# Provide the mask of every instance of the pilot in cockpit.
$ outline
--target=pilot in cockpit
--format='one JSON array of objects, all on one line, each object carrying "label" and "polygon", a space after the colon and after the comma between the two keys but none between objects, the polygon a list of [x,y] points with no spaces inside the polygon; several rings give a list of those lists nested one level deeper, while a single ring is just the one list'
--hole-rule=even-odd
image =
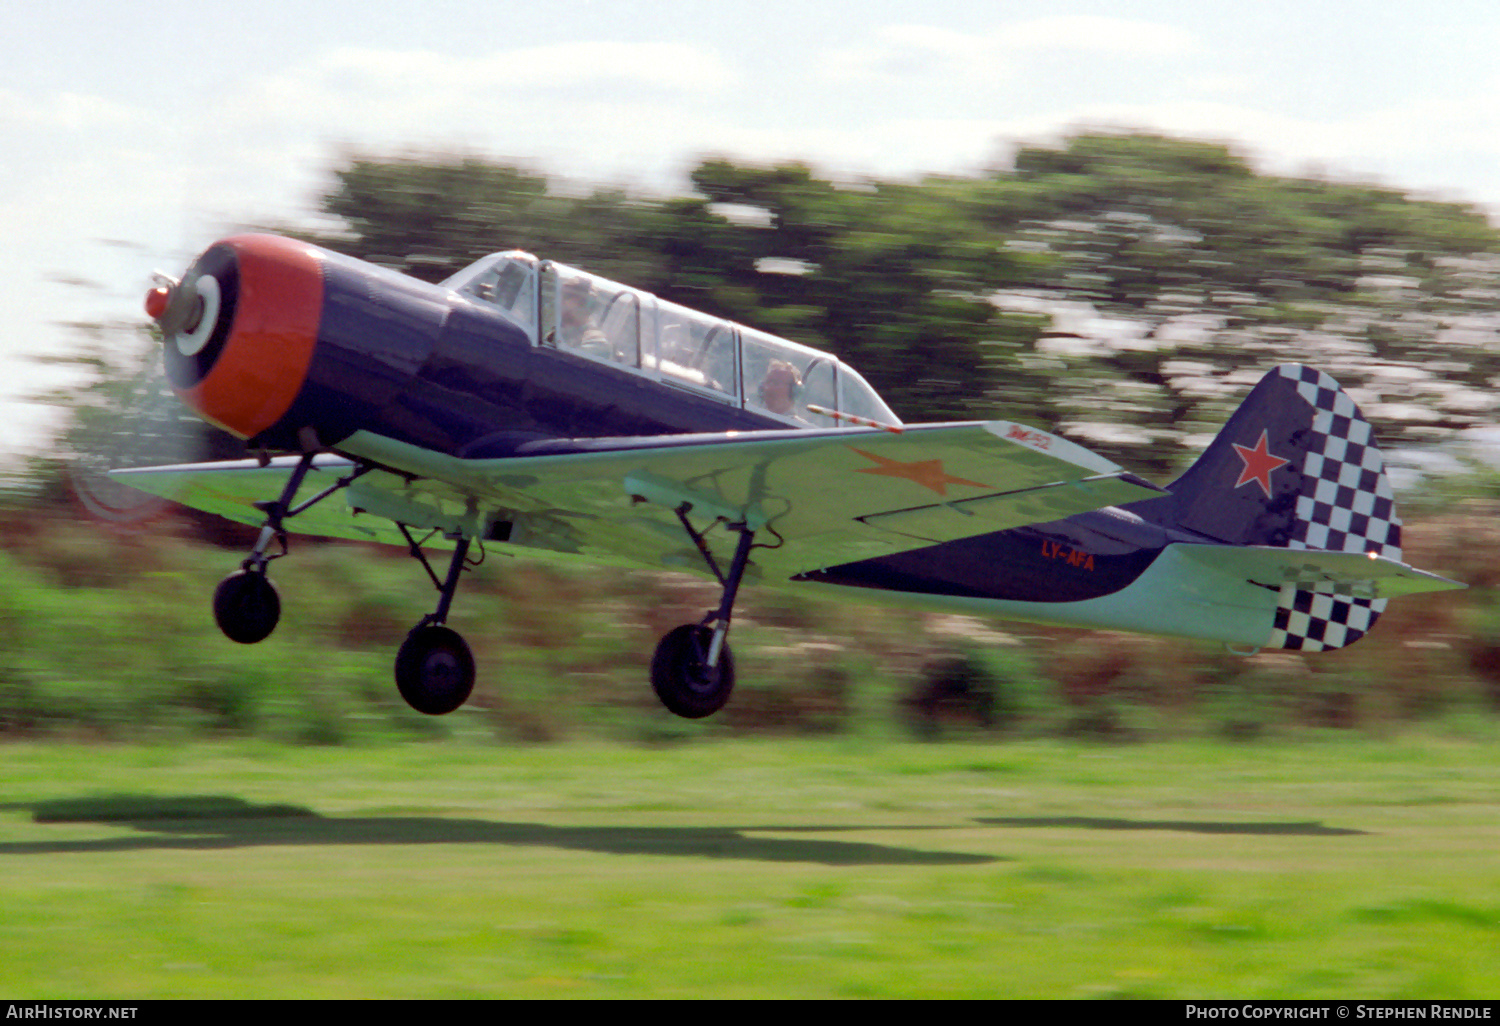
[{"label": "pilot in cockpit", "polygon": [[607,335],[594,319],[591,311],[592,285],[586,278],[574,277],[563,281],[560,317],[560,344],[600,355],[611,355],[611,348]]}]

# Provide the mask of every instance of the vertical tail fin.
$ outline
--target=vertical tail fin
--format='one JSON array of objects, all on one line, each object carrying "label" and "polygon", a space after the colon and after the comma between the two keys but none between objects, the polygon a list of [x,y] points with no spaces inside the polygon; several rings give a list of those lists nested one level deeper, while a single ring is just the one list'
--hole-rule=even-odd
[{"label": "vertical tail fin", "polygon": [[[1133,508],[1145,516],[1225,544],[1371,554],[1401,561],[1401,524],[1395,513],[1393,494],[1372,429],[1353,401],[1328,374],[1294,363],[1273,368],[1246,398],[1202,456],[1168,488],[1172,495]],[[1369,631],[1388,600],[1361,596],[1346,584],[1282,584],[1273,630],[1266,646],[1306,650],[1336,649],[1351,644]]]}]

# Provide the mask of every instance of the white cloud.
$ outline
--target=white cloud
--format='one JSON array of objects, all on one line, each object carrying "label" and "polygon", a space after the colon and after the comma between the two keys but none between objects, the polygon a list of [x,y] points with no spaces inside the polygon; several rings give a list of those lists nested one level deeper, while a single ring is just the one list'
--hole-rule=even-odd
[{"label": "white cloud", "polygon": [[143,113],[128,106],[97,96],[73,92],[33,95],[14,90],[0,89],[0,131],[39,129],[52,133],[72,133],[102,129],[116,129],[138,124],[143,120]]},{"label": "white cloud", "polygon": [[304,62],[245,80],[216,100],[213,120],[204,120],[198,151],[224,166],[226,176],[255,189],[269,180],[290,181],[292,167],[301,168],[300,189],[312,187],[311,169],[324,166],[339,149],[427,148],[477,151],[575,177],[618,178],[624,169],[655,171],[667,156],[677,161],[685,152],[711,145],[724,118],[725,92],[742,83],[742,73],[711,47],[669,43],[593,41],[526,47],[469,58],[419,50],[333,49]]},{"label": "white cloud", "polygon": [[1083,105],[1046,116],[1006,123],[999,128],[1004,134],[1031,139],[1030,131],[1047,123],[1058,126],[1155,130],[1193,138],[1229,140],[1272,173],[1295,174],[1318,170],[1340,178],[1399,177],[1401,187],[1418,190],[1439,185],[1440,176],[1429,183],[1414,180],[1395,163],[1424,153],[1436,157],[1466,152],[1500,165],[1500,103],[1461,105],[1438,101],[1412,102],[1364,111],[1352,111],[1342,118],[1313,118],[1249,105],[1203,100],[1185,100],[1156,103],[1114,103]]},{"label": "white cloud", "polygon": [[876,27],[868,40],[826,50],[822,57],[824,77],[833,81],[862,82],[952,75],[962,79],[992,82],[1013,75],[1028,56],[1073,51],[1151,58],[1176,57],[1199,51],[1197,39],[1184,29],[1157,23],[1099,16],[1057,16],[1013,22],[984,33],[968,33],[918,24],[896,24]]},{"label": "white cloud", "polygon": [[479,123],[504,118],[510,105],[536,96],[584,87],[597,90],[667,91],[676,98],[717,94],[738,82],[740,74],[713,49],[669,43],[584,42],[580,41],[502,51],[473,59],[432,52],[335,48],[303,64],[251,81],[233,102],[244,114],[259,110],[272,117],[300,116],[325,121],[334,116],[352,116],[361,119],[462,118]]},{"label": "white cloud", "polygon": [[889,78],[906,79],[922,76],[955,75],[968,78],[980,71],[991,77],[1005,72],[994,63],[1000,58],[993,41],[986,37],[919,25],[902,24],[878,27],[870,40],[827,50],[821,57],[824,77],[835,82],[870,82]]},{"label": "white cloud", "polygon": [[1199,93],[1242,96],[1252,96],[1257,92],[1258,84],[1254,76],[1242,73],[1216,73],[1189,77],[1184,83],[1187,88],[1194,93]]},{"label": "white cloud", "polygon": [[1112,17],[1075,15],[1039,18],[1013,24],[993,33],[997,44],[1009,50],[1029,51],[1050,50],[1074,50],[1159,57],[1183,55],[1199,49],[1196,37],[1185,29],[1159,23]]}]

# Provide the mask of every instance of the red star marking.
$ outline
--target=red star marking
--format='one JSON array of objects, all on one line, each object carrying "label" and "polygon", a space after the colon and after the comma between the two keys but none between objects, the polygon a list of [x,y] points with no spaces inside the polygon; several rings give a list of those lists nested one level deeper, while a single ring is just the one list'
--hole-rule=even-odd
[{"label": "red star marking", "polygon": [[875,462],[875,467],[859,468],[856,472],[906,479],[923,486],[941,495],[946,495],[949,483],[980,488],[988,488],[989,486],[949,475],[945,471],[941,460],[936,459],[906,463],[854,448],[853,451]]},{"label": "red star marking", "polygon": [[1253,448],[1232,443],[1244,465],[1235,485],[1236,489],[1254,480],[1260,486],[1266,498],[1271,497],[1270,477],[1272,472],[1292,461],[1269,453],[1267,432],[1264,428],[1257,443]]}]

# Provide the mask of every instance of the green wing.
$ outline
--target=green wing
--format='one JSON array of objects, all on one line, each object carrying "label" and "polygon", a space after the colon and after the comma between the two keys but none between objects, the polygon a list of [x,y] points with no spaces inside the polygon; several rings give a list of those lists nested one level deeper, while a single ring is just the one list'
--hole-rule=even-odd
[{"label": "green wing", "polygon": [[[480,537],[501,546],[637,566],[701,569],[702,560],[677,518],[681,509],[717,552],[728,553],[734,533],[708,530],[719,522],[746,522],[758,533],[753,565],[760,576],[776,578],[1161,495],[1161,491],[1087,450],[1050,434],[1003,421],[909,428],[901,433],[853,430],[602,440],[579,443],[586,451],[476,461],[445,456],[373,435],[357,434],[341,448],[379,467],[288,522],[288,527],[307,534],[403,543],[395,524]],[[278,496],[296,460],[284,457],[264,467],[254,461],[116,471],[120,480],[143,490],[250,524],[264,520],[252,503]],[[351,473],[355,464],[340,457],[320,456],[297,497],[301,502]]]}]

